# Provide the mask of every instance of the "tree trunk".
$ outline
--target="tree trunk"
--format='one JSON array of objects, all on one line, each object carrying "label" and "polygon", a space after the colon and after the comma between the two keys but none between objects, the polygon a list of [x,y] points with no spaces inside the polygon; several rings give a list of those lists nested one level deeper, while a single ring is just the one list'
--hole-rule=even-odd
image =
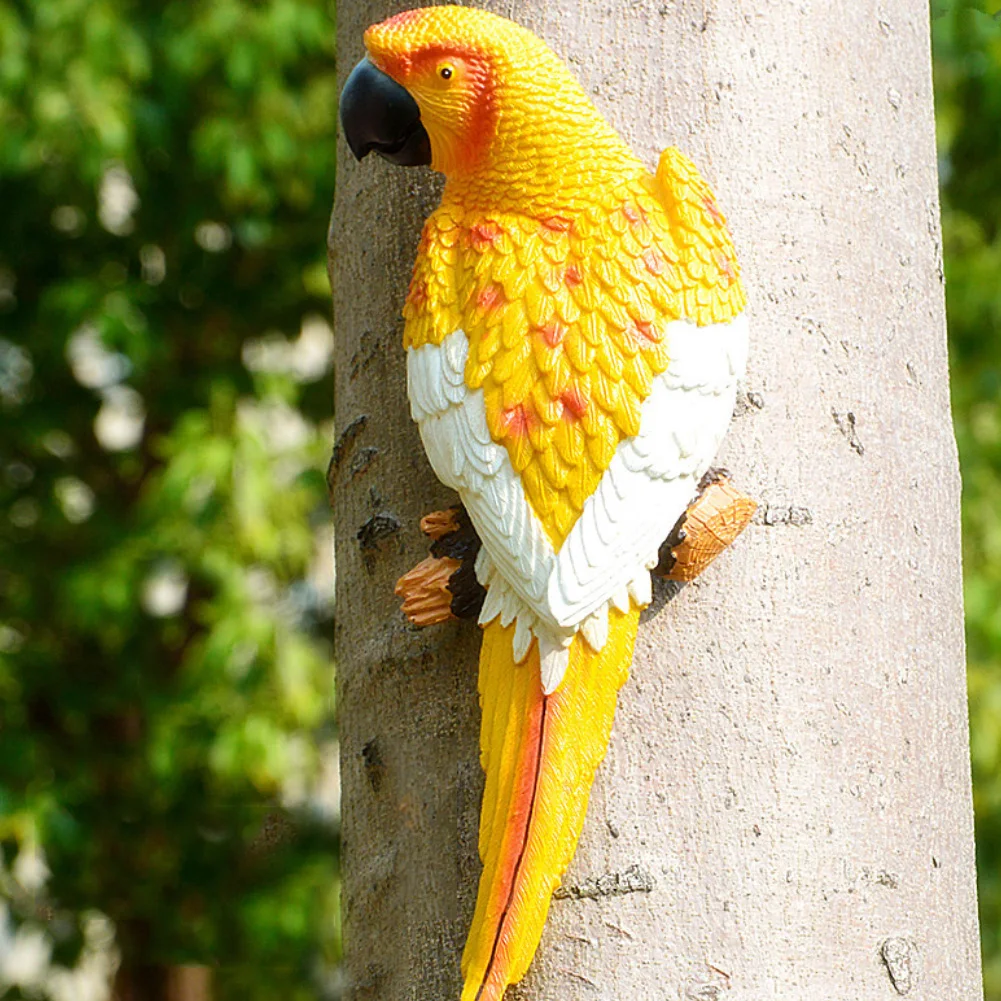
[{"label": "tree trunk", "polygon": [[[488,5],[538,31],[573,67],[600,108],[652,166],[661,147],[674,144],[693,157],[715,186],[742,257],[753,326],[748,390],[721,457],[740,487],[761,500],[758,522],[701,578],[641,625],[632,677],[622,692],[609,753],[596,781],[584,834],[529,976],[509,996],[534,1001],[658,999],[974,999],[980,996],[961,602],[958,471],[949,407],[926,0],[885,0],[877,5],[779,2],[529,0]],[[440,191],[430,173],[393,168],[374,157],[356,165],[342,144],[331,242],[338,335],[336,406],[339,441],[331,474],[338,526],[338,661],[342,751],[345,939],[352,1001],[451,1001],[459,992],[458,962],[479,876],[475,840],[482,783],[477,752],[477,628],[455,623],[420,632],[406,626],[393,595],[394,580],[427,552],[418,517],[455,499],[434,480],[407,411],[400,315],[421,224]],[[400,7],[372,0],[340,0],[341,74],[361,56],[361,30]]]}]

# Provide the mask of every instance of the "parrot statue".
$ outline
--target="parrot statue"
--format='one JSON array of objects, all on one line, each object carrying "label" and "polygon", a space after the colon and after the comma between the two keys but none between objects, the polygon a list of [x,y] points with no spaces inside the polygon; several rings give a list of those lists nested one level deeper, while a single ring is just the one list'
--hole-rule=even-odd
[{"label": "parrot statue", "polygon": [[404,311],[408,397],[430,464],[444,484],[456,490],[478,538],[474,577],[486,591],[478,617],[483,630],[478,683],[482,712],[480,744],[485,780],[478,843],[483,872],[462,961],[462,1001],[496,1001],[526,973],[537,949],[553,893],[574,854],[596,769],[606,753],[618,691],[627,678],[641,610],[651,602],[651,574],[662,544],[692,502],[729,426],[748,351],[745,300],[733,245],[714,195],[693,164],[674,148],[665,150],[652,174],[601,115],[560,59],[533,33],[498,15],[455,5],[405,11],[365,31],[366,56],[351,73],[340,98],[340,114],[347,143],[358,160],[373,151],[398,166],[429,165],[446,176],[441,203],[425,223]]}]

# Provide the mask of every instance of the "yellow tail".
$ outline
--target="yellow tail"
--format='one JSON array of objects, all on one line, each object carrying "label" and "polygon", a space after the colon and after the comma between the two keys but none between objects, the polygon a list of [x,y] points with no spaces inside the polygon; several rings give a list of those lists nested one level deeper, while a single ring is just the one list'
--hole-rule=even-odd
[{"label": "yellow tail", "polygon": [[628,675],[640,610],[633,608],[625,614],[610,609],[608,643],[595,654],[580,635],[573,640],[565,680],[549,697],[542,693],[537,645],[523,664],[514,665],[512,649],[514,626],[502,627],[496,620],[485,628],[480,658],[479,687],[482,711],[481,761],[486,777],[479,832],[479,852],[483,867],[475,912],[462,959],[464,986],[460,1001],[500,1001],[508,985],[524,977],[540,941],[552,895],[574,853],[582,826],[595,770],[605,755],[618,691]]}]

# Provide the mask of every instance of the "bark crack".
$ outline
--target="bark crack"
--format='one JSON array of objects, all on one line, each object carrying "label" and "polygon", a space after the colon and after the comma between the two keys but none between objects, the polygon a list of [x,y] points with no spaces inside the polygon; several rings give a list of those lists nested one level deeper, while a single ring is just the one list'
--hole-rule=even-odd
[{"label": "bark crack", "polygon": [[578,885],[563,885],[554,892],[555,899],[596,899],[602,897],[615,897],[637,892],[651,892],[655,884],[652,874],[636,863],[621,872],[607,873],[600,876],[586,879]]}]

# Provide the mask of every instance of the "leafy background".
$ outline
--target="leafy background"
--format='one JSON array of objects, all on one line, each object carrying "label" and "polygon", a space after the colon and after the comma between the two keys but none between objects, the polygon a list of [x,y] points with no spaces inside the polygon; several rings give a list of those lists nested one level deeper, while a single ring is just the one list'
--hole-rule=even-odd
[{"label": "leafy background", "polygon": [[[331,436],[329,297],[322,240],[333,195],[335,102],[333,0],[38,0],[0,0],[0,716],[0,996],[102,1001],[113,977],[121,1001],[338,997],[336,734],[332,720],[330,524],[323,477]],[[932,1],[954,407],[965,482],[964,518],[972,735],[985,976],[989,1001],[1001,1001],[1001,313],[1001,24],[989,6]]]},{"label": "leafy background", "polygon": [[980,906],[987,1001],[1001,1000],[1001,24],[997,0],[977,5],[933,3],[933,34],[948,317],[951,353],[953,406],[964,482],[963,523],[969,681]]},{"label": "leafy background", "polygon": [[0,816],[0,995],[96,1001],[116,961],[121,999],[208,997],[250,999],[331,997],[337,989],[337,809],[331,651],[331,537],[323,471],[329,454],[332,338],[324,240],[333,193],[335,108],[333,9],[325,0],[207,0],[189,3],[129,0],[0,0]]}]

